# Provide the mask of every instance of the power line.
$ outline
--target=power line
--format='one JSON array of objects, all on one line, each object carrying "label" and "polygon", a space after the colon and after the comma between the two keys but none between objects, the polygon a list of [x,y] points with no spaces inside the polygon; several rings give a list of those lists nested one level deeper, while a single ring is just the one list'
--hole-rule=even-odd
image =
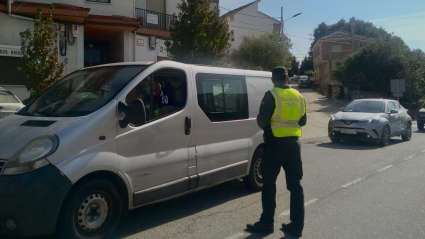
[{"label": "power line", "polygon": [[258,25],[252,24],[241,21],[234,19],[234,20],[248,25],[257,26],[271,26],[275,24]]},{"label": "power line", "polygon": [[[308,54],[302,54],[295,44],[294,42],[293,45],[297,50],[300,54],[301,55],[305,56]],[[285,27],[284,29],[288,36],[289,36],[289,33],[286,29]]]},{"label": "power line", "polygon": [[[245,15],[247,16],[259,18],[281,18],[279,17],[263,17],[255,16],[247,14],[235,12],[235,14]],[[226,10],[230,12],[232,11],[234,11],[220,6],[218,7]]]}]

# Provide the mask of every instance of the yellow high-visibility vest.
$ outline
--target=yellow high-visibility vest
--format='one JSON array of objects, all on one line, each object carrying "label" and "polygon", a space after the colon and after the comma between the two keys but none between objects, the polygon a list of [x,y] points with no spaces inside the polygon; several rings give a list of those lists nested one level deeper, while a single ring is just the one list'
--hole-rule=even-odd
[{"label": "yellow high-visibility vest", "polygon": [[293,137],[291,136],[302,137],[302,132],[301,127],[298,123],[299,121],[306,112],[305,102],[303,96],[296,90],[291,88],[285,89],[279,88],[277,87],[273,89],[272,88],[271,92],[275,99],[275,103],[276,107],[272,116],[271,121],[271,126],[274,137]]}]

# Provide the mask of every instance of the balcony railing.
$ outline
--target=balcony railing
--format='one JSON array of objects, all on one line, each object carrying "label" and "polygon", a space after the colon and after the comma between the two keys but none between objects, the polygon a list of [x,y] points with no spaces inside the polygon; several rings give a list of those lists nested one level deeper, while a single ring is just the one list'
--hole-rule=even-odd
[{"label": "balcony railing", "polygon": [[143,27],[153,28],[163,30],[167,30],[167,32],[170,28],[171,22],[173,16],[167,14],[151,11],[144,9],[136,8],[135,15],[136,13],[136,18],[142,18],[143,20]]}]

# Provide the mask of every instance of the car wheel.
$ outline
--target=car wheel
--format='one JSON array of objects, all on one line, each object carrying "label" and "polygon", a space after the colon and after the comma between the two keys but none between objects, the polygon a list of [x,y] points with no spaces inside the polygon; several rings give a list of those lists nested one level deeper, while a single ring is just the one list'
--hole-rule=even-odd
[{"label": "car wheel", "polygon": [[390,128],[387,126],[385,126],[382,132],[380,144],[381,146],[385,146],[389,145],[390,140],[391,136]]},{"label": "car wheel", "polygon": [[338,143],[342,141],[339,139],[333,138],[335,137],[330,137],[330,140],[334,143]]},{"label": "car wheel", "polygon": [[408,122],[406,127],[406,131],[404,135],[402,135],[402,140],[406,141],[410,141],[412,136],[412,126],[411,122]]},{"label": "car wheel", "polygon": [[263,148],[259,148],[255,152],[251,163],[249,175],[243,178],[243,181],[245,185],[248,189],[256,191],[260,191],[261,190],[263,185],[262,176],[262,164],[263,152],[264,152]]},{"label": "car wheel", "polygon": [[418,121],[417,124],[419,130],[422,131],[424,130],[424,122],[420,121]]},{"label": "car wheel", "polygon": [[99,239],[108,238],[114,231],[121,217],[122,205],[120,193],[114,184],[106,180],[101,179],[97,179],[82,185],[68,195],[64,203],[59,217],[57,229],[57,235],[62,239]]}]

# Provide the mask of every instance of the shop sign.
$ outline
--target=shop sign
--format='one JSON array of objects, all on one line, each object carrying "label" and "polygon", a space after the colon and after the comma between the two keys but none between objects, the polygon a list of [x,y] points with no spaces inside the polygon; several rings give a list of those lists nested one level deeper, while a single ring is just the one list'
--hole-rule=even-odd
[{"label": "shop sign", "polygon": [[18,57],[22,57],[21,47],[19,46],[1,45],[0,46],[0,56]]}]

